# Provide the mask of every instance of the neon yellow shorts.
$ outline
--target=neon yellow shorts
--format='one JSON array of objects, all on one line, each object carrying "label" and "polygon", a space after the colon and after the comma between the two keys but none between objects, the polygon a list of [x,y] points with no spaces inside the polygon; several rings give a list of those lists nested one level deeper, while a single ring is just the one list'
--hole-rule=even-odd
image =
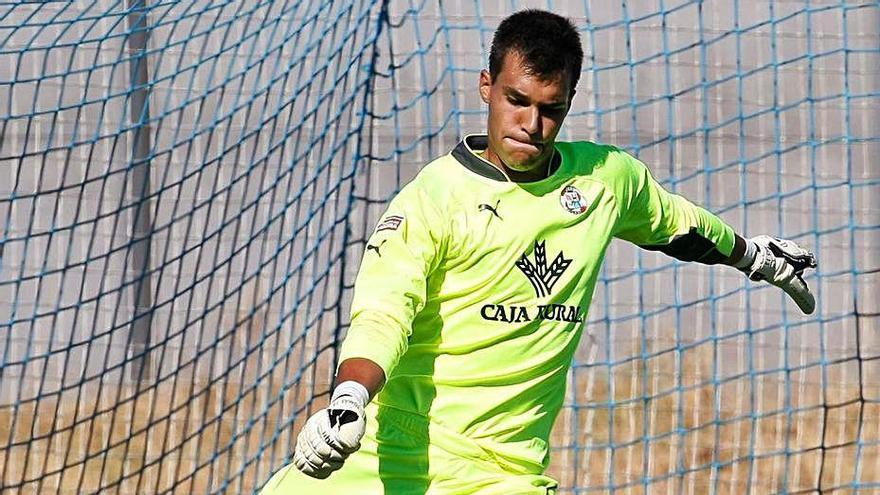
[{"label": "neon yellow shorts", "polygon": [[341,469],[322,481],[303,475],[292,463],[277,472],[263,488],[262,495],[555,495],[557,482],[544,475],[506,469],[464,437],[448,438],[430,443],[426,427],[411,415],[370,404],[367,408],[367,428],[359,450],[349,457]]}]

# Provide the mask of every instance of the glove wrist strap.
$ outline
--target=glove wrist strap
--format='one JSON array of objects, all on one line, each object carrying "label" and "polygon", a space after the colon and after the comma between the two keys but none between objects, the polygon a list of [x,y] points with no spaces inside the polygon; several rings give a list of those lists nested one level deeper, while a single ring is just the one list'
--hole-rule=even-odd
[{"label": "glove wrist strap", "polygon": [[758,248],[756,243],[749,239],[745,239],[746,246],[746,250],[741,259],[737,262],[732,265],[741,270],[746,269],[751,267],[754,262],[757,255]]},{"label": "glove wrist strap", "polygon": [[335,388],[331,399],[331,403],[344,396],[348,396],[358,402],[364,408],[369,401],[369,393],[363,385],[355,381],[350,380],[341,383]]}]

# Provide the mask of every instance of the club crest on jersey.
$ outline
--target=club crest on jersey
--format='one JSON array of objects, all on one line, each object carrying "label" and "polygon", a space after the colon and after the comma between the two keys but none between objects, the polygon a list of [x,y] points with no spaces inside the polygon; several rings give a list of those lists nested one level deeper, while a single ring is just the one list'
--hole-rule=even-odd
[{"label": "club crest on jersey", "polygon": [[560,197],[560,203],[564,209],[573,214],[578,215],[586,211],[588,206],[580,191],[576,187],[569,185],[562,190]]},{"label": "club crest on jersey", "polygon": [[376,232],[388,230],[397,230],[404,220],[404,217],[399,215],[389,215],[382,220],[376,227]]}]

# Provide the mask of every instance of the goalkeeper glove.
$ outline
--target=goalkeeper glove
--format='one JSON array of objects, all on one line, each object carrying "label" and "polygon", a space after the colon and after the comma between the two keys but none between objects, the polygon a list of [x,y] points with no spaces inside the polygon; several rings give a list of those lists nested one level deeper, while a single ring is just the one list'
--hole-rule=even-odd
[{"label": "goalkeeper glove", "polygon": [[802,277],[804,270],[808,268],[815,268],[817,264],[813,253],[800,247],[794,242],[765,235],[761,235],[746,240],[747,245],[746,252],[742,260],[734,265],[742,271],[753,281],[759,281],[764,280],[784,290],[805,314],[812,314],[815,308],[815,299]]},{"label": "goalkeeper glove", "polygon": [[364,386],[354,381],[346,381],[337,386],[328,407],[316,413],[308,419],[298,437],[294,457],[294,465],[306,475],[323,480],[341,467],[349,455],[359,449],[361,439],[364,434],[366,426],[364,408],[369,400],[369,394]]}]

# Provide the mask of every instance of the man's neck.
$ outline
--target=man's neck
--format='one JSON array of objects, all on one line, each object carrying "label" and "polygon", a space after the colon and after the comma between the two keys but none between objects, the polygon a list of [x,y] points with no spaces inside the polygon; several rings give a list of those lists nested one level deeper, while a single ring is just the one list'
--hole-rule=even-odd
[{"label": "man's neck", "polygon": [[504,173],[512,182],[533,182],[541,180],[549,176],[551,166],[555,153],[528,171],[517,171],[510,168],[505,165],[499,156],[488,148],[480,154],[482,157]]}]

